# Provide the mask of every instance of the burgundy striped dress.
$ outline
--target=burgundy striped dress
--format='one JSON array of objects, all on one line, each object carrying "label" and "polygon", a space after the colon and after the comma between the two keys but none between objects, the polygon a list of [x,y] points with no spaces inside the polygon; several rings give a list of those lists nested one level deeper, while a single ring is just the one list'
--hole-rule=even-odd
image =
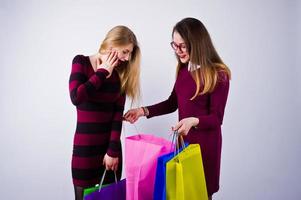
[{"label": "burgundy striped dress", "polygon": [[[103,162],[103,158],[106,153],[112,157],[119,157],[119,168],[117,172],[118,180],[121,176],[122,157],[120,137],[122,125],[122,119],[125,101],[125,95],[120,93],[120,81],[119,76],[115,70],[110,77],[106,78],[109,72],[104,69],[99,69],[95,72],[91,64],[88,56],[78,55],[74,57],[72,64],[72,69],[69,81],[69,90],[72,103],[76,106],[77,114],[77,124],[74,137],[73,153],[72,158],[72,175],[74,186],[89,187],[93,186],[99,182],[104,169]],[[104,183],[114,182],[114,176],[113,172],[109,172]]]}]

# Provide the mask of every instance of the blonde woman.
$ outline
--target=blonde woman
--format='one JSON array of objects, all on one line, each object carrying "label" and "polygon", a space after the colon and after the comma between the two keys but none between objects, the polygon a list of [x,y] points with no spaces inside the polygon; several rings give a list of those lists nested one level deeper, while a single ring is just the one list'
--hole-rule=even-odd
[{"label": "blonde woman", "polygon": [[83,199],[83,192],[84,188],[93,186],[99,182],[104,169],[110,170],[105,180],[105,183],[114,182],[114,170],[119,180],[121,177],[122,157],[120,137],[122,124],[122,120],[126,96],[130,97],[134,102],[139,96],[140,88],[139,84],[140,62],[140,49],[135,34],[128,28],[124,26],[116,26],[108,32],[98,51],[95,55],[88,56],[80,55],[75,56],[72,63],[72,69],[69,82],[69,90],[72,103],[76,106],[77,112],[77,124],[74,137],[74,142],[72,160],[72,175],[76,200]]},{"label": "blonde woman", "polygon": [[177,70],[177,76],[172,93],[167,100],[151,106],[143,107],[129,110],[124,116],[127,121],[134,123],[139,117],[144,116],[148,118],[170,113],[178,110],[179,120],[172,129],[177,131],[184,136],[185,140],[192,144],[196,143],[201,145],[204,169],[209,199],[212,199],[212,195],[219,190],[219,184],[220,168],[222,140],[221,129],[229,89],[230,71],[219,56],[213,45],[209,34],[202,22],[194,18],[185,18],[177,23],[173,29],[171,46],[175,52],[178,61]]}]

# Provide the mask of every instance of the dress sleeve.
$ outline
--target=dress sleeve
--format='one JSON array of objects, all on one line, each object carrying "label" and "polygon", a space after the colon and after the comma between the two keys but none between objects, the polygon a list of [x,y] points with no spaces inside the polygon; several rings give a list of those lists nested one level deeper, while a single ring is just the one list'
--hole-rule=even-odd
[{"label": "dress sleeve", "polygon": [[126,97],[126,95],[124,94],[120,96],[116,102],[114,108],[114,112],[112,124],[110,140],[109,145],[107,152],[108,155],[112,157],[116,157],[120,156],[121,152],[121,143],[120,139],[122,127],[123,114]]},{"label": "dress sleeve", "polygon": [[174,87],[168,99],[159,103],[149,106],[147,106],[148,111],[149,109],[149,115],[146,117],[149,118],[156,116],[167,114],[171,113],[177,110],[178,108],[177,95],[176,97],[175,87]]},{"label": "dress sleeve", "polygon": [[72,62],[72,68],[69,80],[69,91],[71,100],[74,105],[78,105],[87,100],[88,97],[91,92],[93,92],[101,86],[106,77],[109,73],[107,70],[103,69],[99,69],[95,72],[96,73],[89,78],[88,78],[85,72],[86,71],[83,59],[83,56],[79,55],[75,56]]},{"label": "dress sleeve", "polygon": [[209,114],[207,115],[203,115],[199,116],[198,115],[199,123],[196,128],[204,129],[208,129],[215,128],[221,125],[222,125],[224,113],[225,108],[227,100],[229,88],[229,80],[227,76],[228,75],[222,74],[219,79],[214,90],[210,95],[210,101]]}]

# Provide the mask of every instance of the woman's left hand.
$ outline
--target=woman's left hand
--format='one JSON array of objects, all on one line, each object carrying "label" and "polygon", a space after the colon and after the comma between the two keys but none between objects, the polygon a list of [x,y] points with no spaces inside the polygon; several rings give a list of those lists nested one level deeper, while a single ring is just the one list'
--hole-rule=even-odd
[{"label": "woman's left hand", "polygon": [[176,131],[181,135],[187,135],[192,126],[197,126],[199,122],[199,119],[195,117],[187,117],[189,118],[185,118],[180,121],[173,127],[172,126],[172,131]]},{"label": "woman's left hand", "polygon": [[117,171],[118,167],[119,160],[118,157],[114,158],[115,157],[111,157],[107,154],[105,154],[103,161],[104,166],[105,164],[106,170],[110,170]]}]

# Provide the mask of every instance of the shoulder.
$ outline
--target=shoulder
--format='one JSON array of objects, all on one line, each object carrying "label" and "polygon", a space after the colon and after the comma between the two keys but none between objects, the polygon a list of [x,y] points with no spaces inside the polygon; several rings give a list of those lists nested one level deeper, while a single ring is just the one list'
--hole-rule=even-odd
[{"label": "shoulder", "polygon": [[220,82],[229,82],[229,81],[231,78],[231,74],[230,70],[226,65],[222,64],[216,64],[217,76],[217,81]]},{"label": "shoulder", "polygon": [[89,62],[87,58],[89,57],[82,55],[77,55],[73,58],[72,63],[72,73],[87,73],[88,66],[87,68],[88,65],[89,67],[88,62]]},{"label": "shoulder", "polygon": [[219,70],[217,74],[218,76],[217,80],[220,82],[227,82],[231,79],[230,78],[227,72],[223,70]]},{"label": "shoulder", "polygon": [[72,63],[73,64],[77,64],[86,65],[87,61],[86,56],[82,55],[77,55],[73,58]]}]

